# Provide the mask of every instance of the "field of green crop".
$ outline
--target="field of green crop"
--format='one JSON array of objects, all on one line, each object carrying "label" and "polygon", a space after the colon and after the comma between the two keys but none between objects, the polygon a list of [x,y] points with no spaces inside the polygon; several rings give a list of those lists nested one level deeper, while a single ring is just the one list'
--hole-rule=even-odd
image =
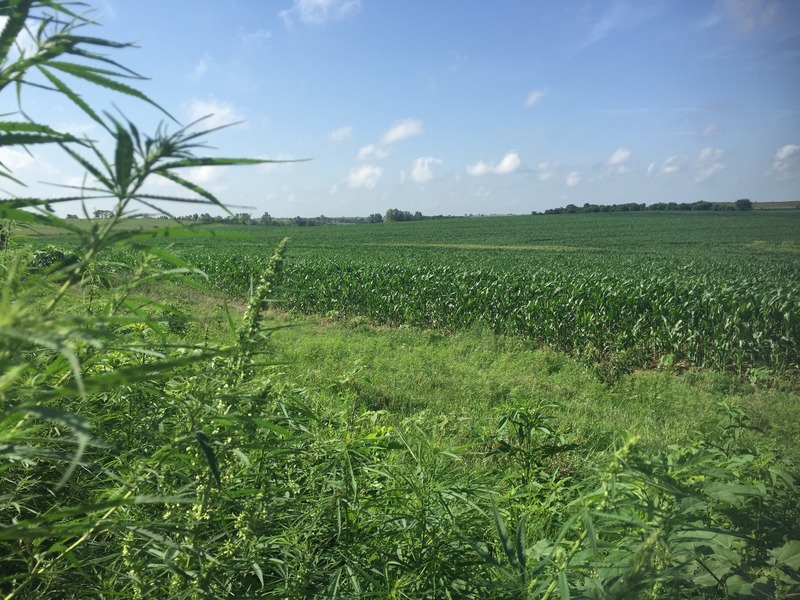
[{"label": "field of green crop", "polygon": [[175,252],[207,273],[214,290],[233,297],[245,298],[262,259],[284,235],[291,238],[281,300],[285,307],[316,314],[365,316],[377,323],[457,330],[480,324],[502,334],[519,335],[539,345],[570,351],[594,361],[611,361],[623,368],[637,368],[666,360],[716,368],[768,367],[782,371],[796,365],[800,350],[800,214],[796,211],[698,214],[633,213],[469,218],[351,226],[301,228],[221,227],[201,236],[199,231],[178,232],[158,242],[171,244]]},{"label": "field of green crop", "polygon": [[[19,111],[0,123],[0,150],[49,143],[89,175],[76,200],[109,203],[103,220],[60,219],[49,209],[62,199],[15,198],[0,202],[0,597],[6,600],[105,598],[215,600],[223,598],[640,599],[797,598],[800,593],[799,427],[797,395],[799,266],[797,210],[697,214],[623,214],[498,217],[327,227],[184,227],[165,221],[127,219],[134,207],[177,198],[148,195],[146,182],[165,177],[182,190],[181,202],[221,206],[212,193],[182,177],[188,168],[256,164],[259,159],[204,157],[206,130],[157,128],[151,135],[70,87],[75,81],[155,104],[135,88],[136,75],[105,55],[127,45],[74,32],[93,23],[65,2],[6,2],[0,44],[0,92],[16,88],[18,104],[26,104],[30,72],[38,68],[60,101],[70,102],[98,127],[79,140]],[[0,164],[0,177],[19,175]]]}]

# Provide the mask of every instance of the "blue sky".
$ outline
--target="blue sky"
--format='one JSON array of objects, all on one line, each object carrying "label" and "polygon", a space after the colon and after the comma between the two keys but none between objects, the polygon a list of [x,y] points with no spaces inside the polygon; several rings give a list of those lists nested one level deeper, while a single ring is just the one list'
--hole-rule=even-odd
[{"label": "blue sky", "polygon": [[[124,41],[136,40],[140,48],[119,52],[116,58],[151,79],[140,87],[184,123],[211,113],[208,123],[244,122],[209,138],[214,154],[279,159],[312,159],[294,164],[195,170],[189,177],[213,190],[225,202],[257,216],[267,211],[274,216],[362,216],[395,208],[431,214],[527,213],[572,203],[732,201],[738,198],[767,201],[800,199],[800,3],[795,0],[654,0],[642,1],[404,0],[101,0],[93,4],[102,27],[91,33]],[[81,175],[56,154],[37,150],[35,160],[5,148],[0,159],[26,181],[75,182]],[[60,98],[30,90],[25,98],[32,114],[70,131],[99,135],[98,129]],[[117,106],[144,128],[153,128],[164,117],[148,107],[116,99]],[[84,96],[110,108],[110,97],[81,86]],[[55,192],[31,182],[31,191]],[[206,209],[179,207],[179,214]],[[24,193],[4,183],[8,193]]]}]

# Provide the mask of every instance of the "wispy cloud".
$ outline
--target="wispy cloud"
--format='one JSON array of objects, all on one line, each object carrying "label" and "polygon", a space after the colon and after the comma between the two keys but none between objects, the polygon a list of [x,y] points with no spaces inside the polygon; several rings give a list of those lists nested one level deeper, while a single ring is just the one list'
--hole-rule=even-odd
[{"label": "wispy cloud", "polygon": [[577,51],[580,51],[600,41],[615,31],[633,28],[656,16],[658,11],[654,5],[649,3],[628,2],[621,0],[615,0],[607,11],[598,19],[593,22],[588,33],[578,45]]},{"label": "wispy cloud", "polygon": [[565,180],[565,184],[569,187],[575,187],[581,182],[581,178],[580,174],[576,171],[571,171],[567,176]]},{"label": "wispy cloud", "polygon": [[694,179],[695,183],[701,183],[707,180],[722,170],[726,169],[726,165],[722,161],[725,152],[721,149],[708,147],[701,150],[696,160],[694,165],[696,172]]},{"label": "wispy cloud", "polygon": [[776,0],[717,0],[712,11],[700,26],[710,27],[727,21],[740,31],[747,32],[767,27],[773,23],[778,12],[779,4]]},{"label": "wispy cloud", "polygon": [[352,126],[343,126],[333,131],[328,135],[328,139],[332,141],[339,142],[344,141],[352,137]]},{"label": "wispy cloud", "polygon": [[425,131],[421,120],[410,118],[398,122],[388,130],[384,134],[381,138],[381,144],[391,144],[402,140],[420,135]]},{"label": "wispy cloud", "polygon": [[612,166],[619,165],[627,161],[631,154],[631,151],[627,148],[622,147],[617,150],[607,159],[606,164]]},{"label": "wispy cloud", "polygon": [[476,177],[491,174],[503,175],[512,173],[519,169],[521,161],[517,152],[511,151],[504,156],[499,163],[495,164],[487,163],[482,160],[472,165],[467,166],[466,170],[467,174]]},{"label": "wispy cloud", "polygon": [[361,4],[360,0],[294,0],[292,7],[278,13],[288,27],[296,20],[308,25],[323,25],[331,21],[336,21],[356,13],[360,10]]},{"label": "wispy cloud", "polygon": [[796,144],[787,144],[776,151],[774,158],[772,167],[775,172],[782,176],[787,176],[793,171],[800,167],[800,146]]},{"label": "wispy cloud", "polygon": [[606,170],[606,174],[612,173],[625,174],[628,170],[626,163],[631,156],[631,152],[628,148],[622,147],[615,151],[605,162]]},{"label": "wispy cloud", "polygon": [[674,155],[667,158],[658,170],[659,174],[667,175],[679,172],[684,169],[687,159],[687,157],[679,155]]},{"label": "wispy cloud", "polygon": [[551,180],[557,177],[557,164],[553,163],[545,162],[540,162],[536,169],[537,179],[542,182],[546,181]]},{"label": "wispy cloud", "polygon": [[266,41],[270,39],[273,36],[269,30],[259,29],[251,32],[240,31],[238,35],[240,43],[245,47],[256,48],[263,46]]},{"label": "wispy cloud", "polygon": [[382,175],[383,171],[381,167],[370,165],[364,165],[353,168],[348,175],[347,180],[349,188],[362,188],[371,189],[375,187]]},{"label": "wispy cloud", "polygon": [[35,164],[36,160],[32,155],[24,151],[6,147],[0,147],[0,163],[8,170],[12,172],[24,169]]},{"label": "wispy cloud", "polygon": [[715,122],[711,122],[705,127],[701,130],[700,135],[703,138],[710,138],[715,136],[722,130],[719,124]]},{"label": "wispy cloud", "polygon": [[199,79],[203,77],[208,71],[211,65],[212,60],[208,54],[206,54],[198,60],[193,69],[192,74],[192,79]]},{"label": "wispy cloud", "polygon": [[368,144],[360,148],[357,155],[357,160],[363,161],[368,160],[382,160],[388,157],[391,151],[390,148],[383,147],[372,144]]},{"label": "wispy cloud", "polygon": [[425,183],[433,179],[434,176],[431,167],[433,165],[441,164],[443,160],[432,157],[420,157],[415,160],[413,164],[410,176],[412,180],[417,183]]},{"label": "wispy cloud", "polygon": [[244,120],[244,118],[232,104],[225,102],[220,102],[213,98],[206,101],[194,98],[189,104],[187,111],[190,121],[194,121],[206,117],[202,124],[207,127],[217,127],[231,124]]},{"label": "wispy cloud", "polygon": [[532,90],[528,95],[525,101],[524,105],[528,108],[536,106],[544,97],[544,96],[548,94],[549,90],[547,87],[542,89]]}]

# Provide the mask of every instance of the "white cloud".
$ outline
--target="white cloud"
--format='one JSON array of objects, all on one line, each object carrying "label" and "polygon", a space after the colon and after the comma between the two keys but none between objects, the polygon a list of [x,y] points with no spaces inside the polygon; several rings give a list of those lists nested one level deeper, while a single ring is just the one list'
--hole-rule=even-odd
[{"label": "white cloud", "polygon": [[365,165],[352,169],[348,175],[347,182],[350,188],[364,188],[371,189],[375,187],[383,172],[382,168],[370,165]]},{"label": "white cloud", "polygon": [[352,126],[343,126],[329,133],[328,138],[329,140],[338,142],[347,140],[352,137]]},{"label": "white cloud", "polygon": [[381,143],[386,144],[391,144],[401,140],[420,135],[424,132],[423,124],[420,120],[411,118],[400,121],[385,132],[381,139]]},{"label": "white cloud", "polygon": [[482,176],[492,172],[492,167],[483,161],[479,161],[479,162],[473,165],[467,166],[466,171],[468,175],[475,176]]},{"label": "white cloud", "polygon": [[415,160],[413,164],[410,176],[413,181],[417,183],[425,183],[433,179],[433,173],[430,165],[441,164],[443,160],[432,157],[420,157]]},{"label": "white cloud", "polygon": [[504,157],[494,170],[495,174],[507,174],[512,173],[520,167],[521,163],[519,156],[516,152],[510,152],[504,156]]},{"label": "white cloud", "polygon": [[773,170],[784,175],[800,163],[800,146],[795,144],[788,144],[776,150],[773,163]]},{"label": "white cloud", "polygon": [[524,105],[529,108],[534,106],[538,104],[542,99],[549,91],[548,87],[540,90],[532,90],[528,95],[525,101]]},{"label": "white cloud", "polygon": [[686,156],[673,155],[665,160],[659,169],[659,174],[672,174],[682,170],[686,161]]},{"label": "white cloud", "polygon": [[695,163],[696,174],[694,180],[697,183],[701,183],[727,167],[722,161],[725,152],[721,149],[708,147],[701,150]]},{"label": "white cloud", "polygon": [[630,157],[631,153],[630,149],[624,148],[620,148],[613,153],[607,160],[606,163],[608,166],[612,166],[619,165],[625,162]]},{"label": "white cloud", "polygon": [[207,166],[194,167],[186,171],[185,178],[199,185],[206,186],[221,179],[227,170],[227,167],[215,166]]},{"label": "white cloud", "polygon": [[557,176],[557,164],[547,162],[543,162],[538,165],[536,170],[537,174],[537,179],[542,182],[547,181],[553,179]]},{"label": "white cloud", "polygon": [[189,103],[188,112],[190,121],[195,121],[204,117],[208,117],[201,122],[204,127],[217,127],[234,123],[244,120],[244,117],[236,110],[232,104],[225,102],[220,102],[213,98],[207,101],[203,101],[195,98]]},{"label": "white cloud", "polygon": [[287,26],[291,26],[295,19],[305,24],[312,25],[323,25],[328,22],[338,20],[358,12],[361,4],[360,0],[294,0],[291,8],[279,12],[279,16],[283,19]]},{"label": "white cloud", "polygon": [[580,183],[581,179],[580,174],[576,171],[572,171],[566,176],[565,182],[568,187],[575,187]]},{"label": "white cloud", "polygon": [[604,174],[608,174],[613,172],[621,175],[627,173],[628,169],[625,164],[631,155],[631,151],[624,147],[617,150],[606,160],[605,164],[607,168]]},{"label": "white cloud", "polygon": [[14,172],[28,167],[34,164],[36,159],[25,151],[7,147],[0,147],[0,162],[7,171]]},{"label": "white cloud", "polygon": [[357,160],[382,160],[389,156],[391,151],[390,148],[386,148],[374,145],[375,144],[368,144],[359,149],[357,156]]},{"label": "white cloud", "polygon": [[205,54],[195,65],[192,75],[194,79],[199,79],[204,76],[207,72],[210,66],[211,60],[208,54]]},{"label": "white cloud", "polygon": [[501,175],[513,173],[520,167],[521,163],[520,159],[517,153],[512,151],[506,154],[497,165],[489,164],[481,160],[477,163],[467,166],[466,171],[468,175],[475,176],[482,176],[491,173]]}]

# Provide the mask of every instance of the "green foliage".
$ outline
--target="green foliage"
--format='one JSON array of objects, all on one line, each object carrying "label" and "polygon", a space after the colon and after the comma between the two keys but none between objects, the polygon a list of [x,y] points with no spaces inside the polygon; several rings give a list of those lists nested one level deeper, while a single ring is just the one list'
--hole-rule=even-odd
[{"label": "green foliage", "polygon": [[[38,252],[13,240],[0,257],[0,587],[3,598],[123,597],[128,598],[318,597],[457,598],[647,598],[755,596],[791,597],[798,590],[798,511],[794,464],[744,443],[745,415],[730,406],[690,444],[655,454],[627,439],[611,456],[579,467],[559,462],[568,451],[579,452],[568,428],[555,423],[553,404],[510,393],[493,429],[458,445],[452,442],[453,418],[421,412],[403,419],[389,412],[358,409],[363,386],[357,370],[328,390],[311,390],[296,386],[273,363],[262,314],[285,270],[282,243],[271,257],[253,257],[250,302],[239,325],[228,309],[229,335],[194,341],[177,309],[148,295],[157,286],[175,282],[205,294],[200,274],[186,259],[156,243],[150,233],[124,227],[123,217],[139,204],[159,210],[157,202],[176,198],[142,193],[147,179],[161,176],[185,188],[184,201],[219,205],[219,199],[177,174],[185,167],[256,163],[252,160],[197,158],[202,135],[187,128],[145,136],[129,121],[94,110],[55,71],[153,103],[120,80],[125,68],[85,47],[117,48],[123,45],[74,35],[88,21],[58,2],[21,0],[0,4],[7,21],[0,38],[0,89],[11,82],[24,87],[29,71],[37,68],[54,88],[102,125],[114,144],[113,156],[106,156],[92,140],[75,140],[24,122],[9,126],[1,144],[56,143],[92,178],[79,197],[110,198],[113,206],[103,220],[85,227],[49,214],[47,203],[66,200],[17,199],[0,202],[0,217],[59,228],[74,235],[75,248],[45,247]],[[33,54],[11,53],[16,38],[31,22],[40,24]],[[480,292],[488,283],[459,270],[440,272]],[[398,291],[395,311],[432,309],[429,297],[410,306]],[[424,289],[440,291],[428,270],[414,280]],[[457,314],[466,301],[450,293],[444,303]],[[376,288],[386,284],[372,274],[365,279]],[[363,272],[343,285],[361,284]],[[341,280],[325,283],[331,295]]]},{"label": "green foliage", "polygon": [[[309,314],[363,316],[376,323],[459,330],[479,325],[577,355],[596,365],[602,378],[612,380],[629,371],[658,364],[663,356],[670,356],[673,368],[699,366],[739,371],[762,367],[782,372],[796,364],[800,351],[800,267],[794,247],[795,216],[755,212],[745,214],[674,215],[642,214],[587,215],[575,223],[566,216],[465,219],[414,222],[373,227],[322,228],[310,233],[293,232],[293,252],[285,270],[281,298],[283,305]],[[209,249],[200,235],[174,241],[174,251],[207,272],[211,286],[231,297],[246,297],[252,275],[265,257],[260,247],[272,247],[288,230],[276,227],[268,231],[221,229],[214,233],[227,236],[224,248]],[[542,221],[557,220],[545,228]]]}]

